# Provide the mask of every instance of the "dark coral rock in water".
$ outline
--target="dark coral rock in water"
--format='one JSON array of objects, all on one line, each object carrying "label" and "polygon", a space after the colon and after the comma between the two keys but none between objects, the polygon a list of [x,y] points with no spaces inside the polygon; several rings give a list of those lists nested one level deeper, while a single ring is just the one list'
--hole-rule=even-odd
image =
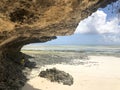
[{"label": "dark coral rock in water", "polygon": [[46,78],[52,82],[64,83],[62,84],[64,85],[72,85],[73,83],[73,77],[69,74],[63,71],[58,70],[55,68],[51,68],[53,69],[46,69],[46,71],[41,71],[39,75],[41,77]]}]

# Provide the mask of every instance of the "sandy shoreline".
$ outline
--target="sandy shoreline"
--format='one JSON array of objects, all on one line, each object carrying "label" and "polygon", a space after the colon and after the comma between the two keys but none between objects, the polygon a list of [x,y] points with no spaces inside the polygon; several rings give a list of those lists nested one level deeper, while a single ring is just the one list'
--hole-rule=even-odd
[{"label": "sandy shoreline", "polygon": [[[89,56],[90,60],[86,62],[88,62],[88,64],[82,65],[67,65],[63,64],[49,65],[46,66],[41,68],[40,70],[43,70],[47,68],[51,68],[55,67],[60,70],[62,70],[69,73],[73,76],[74,80],[74,84],[72,86],[68,86],[56,83],[52,83],[49,81],[43,78],[37,77],[33,78],[27,82],[27,83],[23,88],[22,90],[68,90],[66,89],[73,90],[120,90],[120,69],[119,71],[120,65],[120,58],[109,56]],[[39,73],[41,71],[38,71],[38,75]],[[89,63],[89,62],[93,62],[94,63]],[[31,72],[34,73],[34,71]]]}]

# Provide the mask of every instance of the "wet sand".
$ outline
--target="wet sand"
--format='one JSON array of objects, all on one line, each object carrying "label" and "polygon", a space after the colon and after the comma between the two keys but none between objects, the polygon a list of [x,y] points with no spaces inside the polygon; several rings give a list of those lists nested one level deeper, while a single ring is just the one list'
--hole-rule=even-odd
[{"label": "wet sand", "polygon": [[[60,70],[62,70],[72,75],[74,79],[74,84],[70,86],[68,86],[56,83],[51,82],[43,78],[39,77],[36,75],[36,77],[30,79],[23,88],[22,90],[120,90],[120,58],[111,56],[89,56],[89,60],[85,60],[85,61],[87,64],[74,65],[64,64],[46,65],[46,66],[40,68],[37,72],[33,70],[31,73],[31,74],[39,74],[40,70],[45,70],[47,68],[51,68],[55,67]],[[78,62],[78,60],[77,60],[73,62]]]}]

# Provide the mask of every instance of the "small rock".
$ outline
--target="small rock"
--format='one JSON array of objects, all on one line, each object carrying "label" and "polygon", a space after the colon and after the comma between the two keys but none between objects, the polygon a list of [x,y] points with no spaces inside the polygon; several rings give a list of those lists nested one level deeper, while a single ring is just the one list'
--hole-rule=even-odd
[{"label": "small rock", "polygon": [[46,71],[41,71],[39,75],[41,77],[46,78],[52,82],[64,83],[62,84],[64,85],[72,85],[73,83],[73,77],[69,74],[63,71],[58,70],[55,68],[51,68],[53,69],[46,69]]}]

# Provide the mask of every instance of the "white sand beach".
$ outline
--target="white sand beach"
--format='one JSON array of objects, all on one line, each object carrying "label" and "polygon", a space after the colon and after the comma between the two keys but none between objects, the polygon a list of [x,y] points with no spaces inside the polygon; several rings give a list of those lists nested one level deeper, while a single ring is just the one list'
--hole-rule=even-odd
[{"label": "white sand beach", "polygon": [[[36,77],[29,80],[23,88],[22,90],[120,90],[120,59],[119,57],[107,56],[89,56],[90,60],[84,61],[88,64],[80,65],[68,65],[64,64],[48,65],[44,67],[41,68],[41,70],[45,70],[47,68],[51,68],[55,67],[60,70],[62,70],[72,75],[74,79],[74,81],[73,85],[69,86],[61,84],[50,82],[50,81],[40,77],[36,76]],[[38,75],[39,73],[41,71],[38,71]],[[30,72],[33,73],[34,73],[34,71]]]}]

